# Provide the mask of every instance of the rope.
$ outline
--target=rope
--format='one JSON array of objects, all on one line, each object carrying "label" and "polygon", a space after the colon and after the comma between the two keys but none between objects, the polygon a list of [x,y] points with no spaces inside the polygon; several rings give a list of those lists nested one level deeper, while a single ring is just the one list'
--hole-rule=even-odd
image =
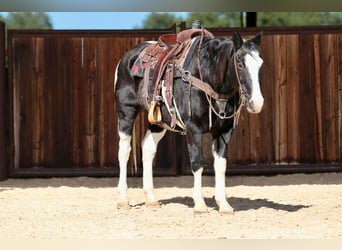
[{"label": "rope", "polygon": [[[242,89],[242,85],[240,79],[237,68],[236,57],[236,52],[234,52],[233,57],[234,66],[235,72],[239,87],[239,96],[240,98],[239,103],[240,101],[238,108],[234,107],[234,113],[228,116],[222,115],[217,112],[212,104],[212,95],[209,95],[205,90],[205,95],[209,105],[209,130],[212,126],[212,113],[213,111],[215,115],[221,119],[229,119],[234,118],[234,122],[233,126],[235,129],[235,127],[238,123],[238,122],[242,108],[246,102],[246,98],[244,93]],[[200,81],[203,83],[200,60],[199,61],[200,49],[202,44],[203,36],[203,28],[202,30],[202,34],[200,42],[198,49],[197,63],[198,65],[200,77]],[[188,81],[190,84],[190,89],[192,84],[191,82],[193,81]],[[225,100],[228,101],[228,99]]]}]

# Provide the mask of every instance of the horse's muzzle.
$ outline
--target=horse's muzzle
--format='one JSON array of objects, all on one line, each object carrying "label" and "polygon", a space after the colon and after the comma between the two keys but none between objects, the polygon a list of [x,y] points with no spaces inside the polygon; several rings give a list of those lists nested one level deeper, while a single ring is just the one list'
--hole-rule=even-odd
[{"label": "horse's muzzle", "polygon": [[247,104],[247,111],[250,113],[260,113],[263,107],[264,101],[264,99],[262,98],[258,98],[258,100],[253,100],[253,99],[248,101]]}]

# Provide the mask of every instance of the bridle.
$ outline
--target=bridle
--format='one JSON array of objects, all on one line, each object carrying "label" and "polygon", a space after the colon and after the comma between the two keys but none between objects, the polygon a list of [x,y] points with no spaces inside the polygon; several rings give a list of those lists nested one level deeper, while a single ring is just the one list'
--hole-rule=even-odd
[{"label": "bridle", "polygon": [[[235,93],[227,95],[225,94],[220,94],[215,91],[209,84],[203,81],[201,71],[201,65],[199,59],[199,55],[196,57],[198,58],[197,62],[200,74],[200,78],[192,76],[190,72],[183,69],[180,69],[182,76],[183,81],[189,83],[191,89],[191,86],[195,86],[204,92],[209,105],[209,128],[213,127],[212,126],[212,112],[220,119],[224,120],[225,119],[230,119],[234,118],[233,128],[238,124],[238,122],[242,108],[246,101],[246,97],[244,92],[242,86],[237,67],[236,51],[234,51],[233,56],[234,69],[236,77],[238,83],[239,99],[239,103],[237,107],[235,105],[233,113],[229,115],[225,115],[223,111],[225,110],[227,103],[230,99]],[[219,107],[220,111],[218,112],[215,108],[212,103],[212,98],[215,100]],[[198,47],[198,54],[200,52],[203,36],[202,34],[200,43]],[[219,103],[226,103],[220,107]],[[189,115],[191,111],[189,106]],[[190,92],[189,90],[189,96]],[[190,95],[189,99],[190,100]]]}]

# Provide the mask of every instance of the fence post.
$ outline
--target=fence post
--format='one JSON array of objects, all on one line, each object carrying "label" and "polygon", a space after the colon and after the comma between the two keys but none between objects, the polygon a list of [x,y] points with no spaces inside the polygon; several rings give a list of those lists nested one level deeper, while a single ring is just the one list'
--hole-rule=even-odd
[{"label": "fence post", "polygon": [[7,156],[6,150],[5,117],[5,78],[6,80],[5,73],[5,24],[2,22],[0,22],[0,181],[2,180],[6,180],[8,177],[8,168],[6,164],[6,160]]}]

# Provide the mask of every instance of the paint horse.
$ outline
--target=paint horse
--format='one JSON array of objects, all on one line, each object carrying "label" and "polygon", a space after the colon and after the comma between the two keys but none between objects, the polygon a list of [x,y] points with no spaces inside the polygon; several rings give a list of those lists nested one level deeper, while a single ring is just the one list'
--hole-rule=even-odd
[{"label": "paint horse", "polygon": [[150,123],[142,143],[143,179],[143,187],[146,197],[146,206],[158,207],[159,203],[153,192],[153,175],[152,166],[158,143],[163,137],[166,130],[177,131],[185,135],[194,181],[193,197],[194,203],[194,212],[208,212],[202,193],[202,137],[204,133],[210,132],[212,136],[212,151],[214,159],[215,181],[215,200],[221,213],[232,213],[233,209],[227,201],[225,189],[225,178],[227,159],[227,147],[239,118],[240,111],[244,105],[249,113],[259,113],[262,109],[264,101],[260,88],[259,77],[259,71],[263,62],[259,52],[260,34],[249,40],[244,39],[236,32],[232,38],[216,38],[208,31],[202,28],[184,31],[170,37],[163,38],[156,42],[145,42],[134,47],[123,56],[117,66],[115,74],[115,97],[118,120],[119,148],[118,155],[120,170],[118,189],[119,193],[118,208],[130,208],[129,201],[127,194],[127,164],[131,148],[131,141],[134,121],[140,109],[145,109],[148,113]]}]

